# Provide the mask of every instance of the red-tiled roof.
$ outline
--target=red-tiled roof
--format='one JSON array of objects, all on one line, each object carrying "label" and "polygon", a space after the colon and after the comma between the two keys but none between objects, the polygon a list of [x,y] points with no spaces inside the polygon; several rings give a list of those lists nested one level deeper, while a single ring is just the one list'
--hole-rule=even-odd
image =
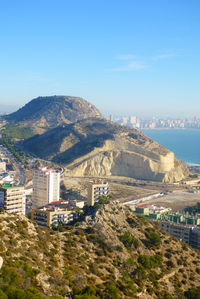
[{"label": "red-tiled roof", "polygon": [[66,203],[63,201],[53,201],[55,202],[50,202],[49,205],[54,204]]}]

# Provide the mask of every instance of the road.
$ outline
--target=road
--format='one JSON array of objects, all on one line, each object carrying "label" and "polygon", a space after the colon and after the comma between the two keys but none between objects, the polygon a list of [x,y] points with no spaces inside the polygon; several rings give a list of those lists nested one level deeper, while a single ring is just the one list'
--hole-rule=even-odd
[{"label": "road", "polygon": [[1,146],[0,150],[6,158],[8,158],[13,167],[16,172],[16,179],[15,183],[19,185],[24,185],[25,183],[26,178],[25,175],[25,171],[22,164],[18,161],[16,159],[13,155],[5,146]]}]

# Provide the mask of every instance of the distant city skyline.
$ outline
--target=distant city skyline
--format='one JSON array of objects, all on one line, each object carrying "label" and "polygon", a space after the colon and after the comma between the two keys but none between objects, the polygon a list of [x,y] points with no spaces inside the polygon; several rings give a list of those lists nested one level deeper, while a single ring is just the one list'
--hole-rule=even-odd
[{"label": "distant city skyline", "polygon": [[191,118],[181,118],[183,119],[177,118],[160,118],[156,117],[150,118],[143,118],[135,116],[129,116],[115,117],[110,115],[109,119],[121,125],[126,126],[137,129],[200,129],[200,118],[195,117]]},{"label": "distant city skyline", "polygon": [[189,1],[185,0],[152,0],[136,1],[128,0],[122,1],[116,0],[104,1],[81,0],[71,1],[34,0],[36,1],[14,0],[1,2],[0,19],[0,31],[1,37],[0,60],[1,69],[0,74],[1,89],[0,98],[0,108],[6,104],[13,111],[12,106],[20,107],[32,99],[39,96],[60,95],[69,95],[83,97],[92,103],[104,113],[128,113],[141,116],[151,116],[192,117],[198,114],[198,108],[200,96],[199,82],[200,74],[200,41],[198,37],[200,33],[200,2],[193,0]]}]

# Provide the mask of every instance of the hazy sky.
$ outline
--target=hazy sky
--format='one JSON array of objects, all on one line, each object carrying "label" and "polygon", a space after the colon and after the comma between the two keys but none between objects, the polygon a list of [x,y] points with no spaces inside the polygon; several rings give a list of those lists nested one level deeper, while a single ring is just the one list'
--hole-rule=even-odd
[{"label": "hazy sky", "polygon": [[122,114],[168,116],[200,116],[200,1],[196,0],[75,0],[7,0],[0,3],[0,105],[21,106],[33,98],[42,95],[69,95],[80,96],[90,101],[104,112]]}]

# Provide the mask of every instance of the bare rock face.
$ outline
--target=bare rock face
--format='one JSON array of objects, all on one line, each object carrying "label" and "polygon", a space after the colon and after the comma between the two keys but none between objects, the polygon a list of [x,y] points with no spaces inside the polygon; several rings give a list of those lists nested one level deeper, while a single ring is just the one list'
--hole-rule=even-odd
[{"label": "bare rock face", "polygon": [[186,165],[181,161],[174,157],[174,153],[136,130],[117,125],[104,119],[88,119],[73,124],[51,130],[39,136],[35,136],[23,142],[22,145],[24,150],[31,152],[38,157],[51,160],[58,163],[64,164],[70,171],[70,175],[79,176],[122,176],[140,179],[165,182],[176,182],[182,180],[188,173]]},{"label": "bare rock face", "polygon": [[40,133],[45,131],[49,128],[55,127],[61,125],[70,123],[75,122],[82,119],[94,117],[97,118],[102,116],[101,114],[95,106],[83,99],[78,97],[64,96],[50,96],[48,97],[39,97],[34,99],[21,108],[17,111],[11,114],[6,116],[6,120],[13,122],[19,123],[26,126],[31,126],[36,131]]}]

